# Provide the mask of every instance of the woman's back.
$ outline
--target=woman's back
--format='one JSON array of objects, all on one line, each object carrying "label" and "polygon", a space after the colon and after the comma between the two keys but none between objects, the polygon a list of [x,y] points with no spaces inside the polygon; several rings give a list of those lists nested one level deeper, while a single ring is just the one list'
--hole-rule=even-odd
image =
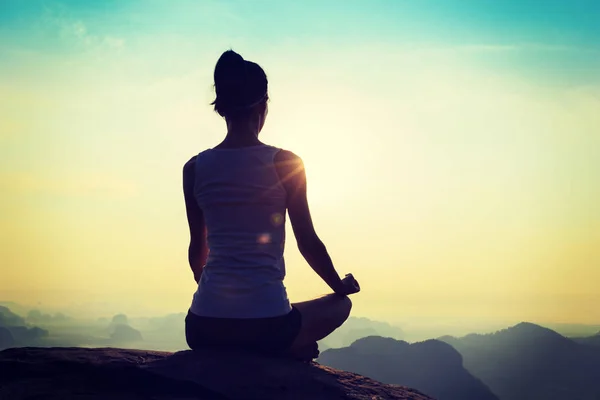
[{"label": "woman's back", "polygon": [[[213,103],[215,111],[225,119],[228,134],[218,147],[205,151],[189,160],[183,168],[183,185],[187,217],[190,229],[189,263],[198,286],[186,319],[186,338],[191,349],[209,346],[231,346],[273,354],[288,355],[305,361],[318,357],[317,342],[337,328],[349,317],[351,302],[347,295],[360,291],[357,281],[349,274],[341,280],[324,245],[315,232],[306,196],[306,176],[302,160],[294,153],[263,144],[258,139],[268,113],[268,84],[265,72],[258,64],[245,60],[232,50],[227,50],[218,60],[214,74],[216,98]],[[290,304],[283,282],[285,271],[283,256],[285,239],[285,217],[287,211],[300,253],[334,293],[312,300]]]},{"label": "woman's back", "polygon": [[274,164],[274,157],[281,149],[266,145],[258,145],[249,147],[209,149],[199,154],[195,161],[196,182],[194,186],[194,196],[204,215],[208,235],[207,240],[210,252],[190,309],[195,314],[201,316],[227,318],[260,318],[280,316],[289,312],[291,308],[283,282],[285,275],[284,252],[285,234],[286,193],[281,183]]}]

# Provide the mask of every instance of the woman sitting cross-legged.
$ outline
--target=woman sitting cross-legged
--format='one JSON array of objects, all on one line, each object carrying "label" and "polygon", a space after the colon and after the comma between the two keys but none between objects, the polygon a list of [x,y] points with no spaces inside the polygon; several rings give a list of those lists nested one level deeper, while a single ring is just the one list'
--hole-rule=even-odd
[{"label": "woman sitting cross-legged", "polygon": [[[186,319],[186,338],[190,348],[222,346],[310,360],[318,356],[317,343],[344,323],[352,308],[348,296],[361,290],[350,273],[342,280],[335,269],[324,245],[315,232],[307,202],[305,173],[302,160],[292,152],[264,144],[257,138],[266,120],[268,96],[266,75],[260,66],[229,50],[222,54],[215,67],[214,75],[216,96],[213,107],[227,122],[227,134],[224,140],[213,148],[201,152],[186,163],[183,170],[183,187],[190,233],[189,260],[198,286]],[[290,304],[283,281],[285,276],[284,253],[286,211],[289,216],[299,249],[308,263],[332,290],[331,294],[313,300]]]}]

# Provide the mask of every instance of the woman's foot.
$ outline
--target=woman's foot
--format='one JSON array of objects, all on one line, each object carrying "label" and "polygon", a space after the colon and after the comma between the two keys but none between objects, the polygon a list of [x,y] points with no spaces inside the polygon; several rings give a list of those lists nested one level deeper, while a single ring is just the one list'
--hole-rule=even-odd
[{"label": "woman's foot", "polygon": [[299,361],[311,363],[313,359],[317,359],[320,353],[318,347],[317,341],[312,343],[307,345],[292,349],[291,348],[287,355]]}]

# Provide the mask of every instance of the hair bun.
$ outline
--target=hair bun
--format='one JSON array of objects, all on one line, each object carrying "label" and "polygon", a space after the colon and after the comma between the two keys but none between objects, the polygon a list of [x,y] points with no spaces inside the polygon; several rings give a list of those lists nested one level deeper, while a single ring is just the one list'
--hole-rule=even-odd
[{"label": "hair bun", "polygon": [[226,91],[228,88],[232,88],[238,86],[243,83],[245,76],[245,60],[239,54],[232,50],[228,50],[223,53],[217,62],[214,73],[214,80],[217,91],[219,91],[219,86]]},{"label": "hair bun", "polygon": [[243,59],[241,55],[232,50],[227,50],[220,56],[215,67],[214,74],[214,78],[216,98],[213,104],[216,111],[223,116],[227,115],[229,116],[245,114],[252,106],[268,99],[267,90],[268,83],[266,75],[261,67],[257,64]]}]

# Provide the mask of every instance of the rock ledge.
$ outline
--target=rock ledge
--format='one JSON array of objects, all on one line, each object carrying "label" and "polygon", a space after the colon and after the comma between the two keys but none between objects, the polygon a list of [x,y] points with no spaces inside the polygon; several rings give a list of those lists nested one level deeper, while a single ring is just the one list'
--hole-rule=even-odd
[{"label": "rock ledge", "polygon": [[290,360],[262,357],[254,355],[212,350],[200,352],[183,351],[175,353],[107,348],[15,348],[0,351],[0,399],[31,399],[35,398],[56,399],[146,399],[169,400],[173,399],[238,400],[344,399],[353,400],[433,400],[415,390],[400,386],[383,384],[359,375],[314,364],[304,364]]}]

